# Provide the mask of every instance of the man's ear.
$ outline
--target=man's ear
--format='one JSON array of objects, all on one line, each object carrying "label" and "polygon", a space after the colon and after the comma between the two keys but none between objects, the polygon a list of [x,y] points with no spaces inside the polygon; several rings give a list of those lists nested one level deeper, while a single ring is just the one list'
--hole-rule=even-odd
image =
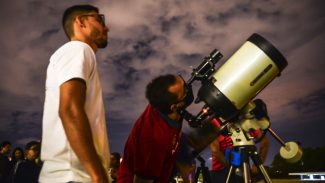
[{"label": "man's ear", "polygon": [[178,105],[176,104],[172,104],[170,107],[170,111],[175,112],[177,111]]},{"label": "man's ear", "polygon": [[85,27],[84,20],[85,19],[81,18],[81,16],[77,16],[75,20],[76,24],[80,27]]}]

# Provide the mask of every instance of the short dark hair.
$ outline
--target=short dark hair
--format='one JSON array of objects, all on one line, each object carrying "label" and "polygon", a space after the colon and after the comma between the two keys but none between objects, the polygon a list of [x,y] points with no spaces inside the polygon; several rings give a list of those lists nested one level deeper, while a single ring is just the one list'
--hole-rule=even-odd
[{"label": "short dark hair", "polygon": [[27,143],[25,147],[25,150],[29,150],[30,149],[34,146],[35,146],[35,151],[36,149],[39,153],[40,149],[40,142],[36,141],[31,141]]},{"label": "short dark hair", "polygon": [[121,156],[120,153],[116,152],[112,152],[111,155],[113,156],[118,160],[120,160]]},{"label": "short dark hair", "polygon": [[147,85],[146,90],[146,97],[151,105],[156,108],[161,112],[165,114],[169,114],[171,113],[170,106],[177,101],[177,96],[174,94],[168,91],[169,87],[176,83],[176,76],[169,74],[165,75],[162,75],[155,78]]},{"label": "short dark hair", "polygon": [[16,159],[15,155],[16,151],[20,151],[22,154],[23,157],[24,153],[24,152],[22,148],[18,147],[14,148],[14,150],[12,152],[11,158],[14,160],[16,160]]},{"label": "short dark hair", "polygon": [[73,22],[76,16],[89,13],[89,12],[94,11],[99,12],[99,10],[97,7],[90,5],[75,5],[66,9],[63,15],[62,20],[62,24],[65,33],[69,39],[74,35],[73,24]]},{"label": "short dark hair", "polygon": [[2,143],[1,141],[0,148],[1,149],[7,145],[11,145],[10,141],[3,141]]}]

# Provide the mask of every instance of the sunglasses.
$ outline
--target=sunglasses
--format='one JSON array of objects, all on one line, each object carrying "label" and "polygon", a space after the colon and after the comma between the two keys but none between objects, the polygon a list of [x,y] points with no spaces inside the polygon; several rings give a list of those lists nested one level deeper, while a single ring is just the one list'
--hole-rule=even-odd
[{"label": "sunglasses", "polygon": [[95,18],[96,20],[97,21],[101,24],[105,26],[105,16],[102,14],[83,14],[85,15],[80,15],[80,17],[86,16],[90,16]]}]

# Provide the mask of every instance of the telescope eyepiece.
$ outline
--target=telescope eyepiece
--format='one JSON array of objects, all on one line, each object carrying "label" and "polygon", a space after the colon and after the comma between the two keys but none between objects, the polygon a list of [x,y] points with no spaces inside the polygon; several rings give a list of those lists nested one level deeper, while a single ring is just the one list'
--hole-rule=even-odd
[{"label": "telescope eyepiece", "polygon": [[206,81],[215,71],[215,64],[224,56],[216,49],[214,49],[210,54],[208,57],[204,57],[203,62],[196,68],[194,68],[192,73],[191,74],[191,78],[186,82],[190,85],[193,81],[198,80],[199,80],[202,82]]},{"label": "telescope eyepiece", "polygon": [[210,53],[210,57],[209,58],[213,64],[216,64],[223,56],[219,50],[215,49]]}]

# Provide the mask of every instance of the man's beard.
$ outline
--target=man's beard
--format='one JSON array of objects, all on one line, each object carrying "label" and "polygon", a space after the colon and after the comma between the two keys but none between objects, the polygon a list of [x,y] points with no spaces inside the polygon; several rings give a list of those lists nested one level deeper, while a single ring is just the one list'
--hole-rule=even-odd
[{"label": "man's beard", "polygon": [[98,39],[94,41],[98,48],[105,48],[106,47],[108,43],[107,39]]},{"label": "man's beard", "polygon": [[104,36],[102,35],[103,33],[96,29],[93,29],[91,33],[91,37],[93,38],[93,42],[95,43],[98,48],[104,48],[106,47],[108,43],[107,38],[107,36]]}]

